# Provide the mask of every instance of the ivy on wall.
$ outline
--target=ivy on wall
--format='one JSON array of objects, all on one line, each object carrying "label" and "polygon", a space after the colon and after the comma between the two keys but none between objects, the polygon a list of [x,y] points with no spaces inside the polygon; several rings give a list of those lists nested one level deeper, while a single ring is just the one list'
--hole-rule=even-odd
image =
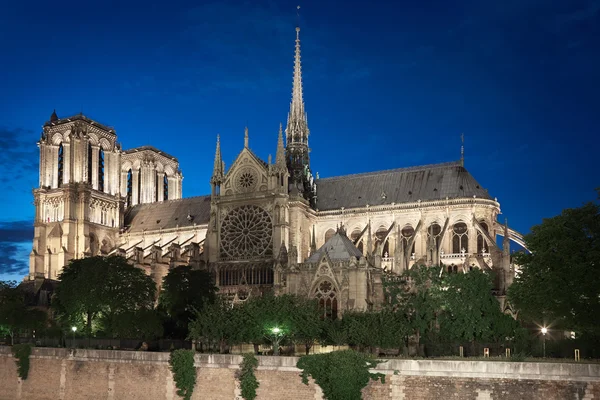
[{"label": "ivy on wall", "polygon": [[185,400],[190,400],[191,398],[196,381],[196,370],[194,364],[194,351],[192,350],[179,349],[172,352],[170,357],[169,364],[170,364],[177,390],[177,395],[181,397]]},{"label": "ivy on wall", "polygon": [[308,376],[312,377],[317,385],[322,389],[325,399],[330,400],[361,400],[361,391],[367,385],[370,380],[380,380],[383,384],[385,381],[385,375],[378,373],[370,373],[369,370],[375,367],[379,362],[369,355],[350,350],[342,350],[329,353],[304,356],[297,362],[297,368],[302,370],[301,376],[304,384],[308,384]]},{"label": "ivy on wall", "polygon": [[29,358],[32,350],[32,346],[26,343],[24,344],[18,344],[12,346],[12,355],[16,358],[16,362],[18,370],[18,374],[20,378],[24,380],[27,379],[29,370],[30,362]]},{"label": "ivy on wall", "polygon": [[252,352],[243,355],[242,361],[240,364],[240,369],[236,373],[236,378],[240,381],[241,393],[242,398],[246,400],[253,400],[257,397],[256,390],[259,386],[259,383],[254,373],[255,370],[258,365],[258,361]]}]

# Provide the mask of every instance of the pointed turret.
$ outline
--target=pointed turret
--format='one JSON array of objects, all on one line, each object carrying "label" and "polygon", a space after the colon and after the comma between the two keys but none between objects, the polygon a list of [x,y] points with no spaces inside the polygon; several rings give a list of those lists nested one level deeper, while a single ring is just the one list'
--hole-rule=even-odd
[{"label": "pointed turret", "polygon": [[249,147],[249,140],[248,127],[245,127],[244,136],[244,147],[247,148]]},{"label": "pointed turret", "polygon": [[315,226],[313,225],[312,235],[311,242],[311,248],[310,253],[311,255],[315,253],[317,249],[316,244]]},{"label": "pointed turret", "polygon": [[276,154],[275,163],[278,168],[286,168],[285,153],[283,138],[282,124],[280,123],[277,148]]},{"label": "pointed turret", "polygon": [[301,28],[296,27],[296,38],[293,80],[292,99],[288,116],[287,125],[285,130],[286,136],[286,151],[287,165],[291,178],[290,182],[293,186],[291,189],[304,197],[315,208],[315,189],[313,186],[313,181],[309,163],[309,151],[308,142],[309,132],[303,97],[302,76],[299,33]]},{"label": "pointed turret", "polygon": [[224,176],[224,164],[221,157],[220,138],[217,134],[217,139],[215,155],[213,171],[213,174],[211,178],[211,183],[213,196],[219,194],[220,185],[222,184]]},{"label": "pointed turret", "polygon": [[59,118],[58,117],[55,110],[54,108],[52,115],[51,113],[50,122],[53,122],[58,121]]}]

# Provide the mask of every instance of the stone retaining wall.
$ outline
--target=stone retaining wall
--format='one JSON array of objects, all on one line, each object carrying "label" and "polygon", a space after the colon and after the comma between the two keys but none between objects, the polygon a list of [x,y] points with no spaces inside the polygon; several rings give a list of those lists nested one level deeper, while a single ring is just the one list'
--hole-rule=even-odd
[{"label": "stone retaining wall", "polygon": [[[372,400],[491,399],[587,400],[600,398],[600,364],[545,363],[484,361],[406,360],[391,359],[379,365],[377,371],[386,375],[386,383],[372,382],[363,392],[363,398]],[[63,400],[96,399],[119,400],[139,399],[176,400],[175,387],[168,365],[169,353],[76,349],[33,348],[29,377],[24,381],[18,379],[16,365],[8,347],[0,347],[0,399]],[[260,383],[257,399],[313,400],[322,398],[322,391],[313,382],[304,385],[295,366],[298,358],[258,356],[259,365],[256,375]],[[192,399],[230,400],[238,398],[239,390],[234,374],[241,361],[240,355],[216,355],[198,354],[196,358],[197,382]]]}]

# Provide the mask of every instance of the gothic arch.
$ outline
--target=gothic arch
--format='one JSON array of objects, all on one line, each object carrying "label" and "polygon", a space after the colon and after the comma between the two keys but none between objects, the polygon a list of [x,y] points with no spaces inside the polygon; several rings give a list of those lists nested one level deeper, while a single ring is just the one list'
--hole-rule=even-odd
[{"label": "gothic arch", "polygon": [[99,146],[104,150],[106,151],[110,151],[112,146],[111,145],[109,141],[105,138],[101,138],[99,142]]},{"label": "gothic arch", "polygon": [[335,231],[334,229],[330,228],[325,232],[324,239],[324,243],[326,243],[330,238],[334,236],[336,232]]},{"label": "gothic arch", "polygon": [[467,254],[469,251],[469,244],[468,246],[469,238],[469,228],[465,221],[461,220],[458,220],[453,223],[451,231],[452,235],[452,253],[461,253],[463,249]]},{"label": "gothic arch", "polygon": [[172,166],[168,165],[165,165],[164,170],[168,177],[173,177],[175,175],[175,171]]},{"label": "gothic arch", "polygon": [[57,132],[52,136],[51,141],[53,145],[58,145],[62,143],[63,141],[63,137],[60,132]]},{"label": "gothic arch", "polygon": [[88,140],[90,144],[95,146],[99,145],[99,141],[97,136],[95,133],[91,132],[89,132],[88,135]]},{"label": "gothic arch", "polygon": [[132,165],[131,161],[126,161],[122,163],[121,170],[123,172],[128,172],[131,168],[132,170],[133,165]]},{"label": "gothic arch", "polygon": [[333,280],[327,277],[323,277],[316,281],[311,290],[311,295],[318,300],[321,313],[321,319],[327,319],[334,320],[339,317],[339,310],[341,309],[340,298],[341,292]]}]

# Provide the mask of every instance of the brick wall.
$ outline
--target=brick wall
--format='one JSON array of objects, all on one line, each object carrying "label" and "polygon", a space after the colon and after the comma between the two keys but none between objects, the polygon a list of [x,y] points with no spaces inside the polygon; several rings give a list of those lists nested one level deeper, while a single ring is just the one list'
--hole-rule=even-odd
[{"label": "brick wall", "polygon": [[[600,364],[569,364],[463,361],[389,360],[378,366],[378,371],[386,375],[385,383],[371,381],[363,391],[364,400],[425,400],[434,399],[479,400],[522,399],[557,400],[570,399],[583,400],[600,399]],[[31,365],[28,379],[21,382],[17,376],[15,363],[8,347],[0,347],[0,400],[26,399],[37,400],[48,399],[59,400],[100,399],[114,400],[153,399],[176,400],[175,387],[168,365],[169,353],[163,353],[35,348],[31,358]],[[297,357],[259,357],[259,366],[256,375],[260,383],[257,399],[312,400],[322,399],[322,391],[312,382],[304,386],[295,367]],[[229,400],[239,399],[239,386],[235,379],[235,371],[241,360],[237,355],[200,355],[196,356],[197,378],[193,399]]]}]

